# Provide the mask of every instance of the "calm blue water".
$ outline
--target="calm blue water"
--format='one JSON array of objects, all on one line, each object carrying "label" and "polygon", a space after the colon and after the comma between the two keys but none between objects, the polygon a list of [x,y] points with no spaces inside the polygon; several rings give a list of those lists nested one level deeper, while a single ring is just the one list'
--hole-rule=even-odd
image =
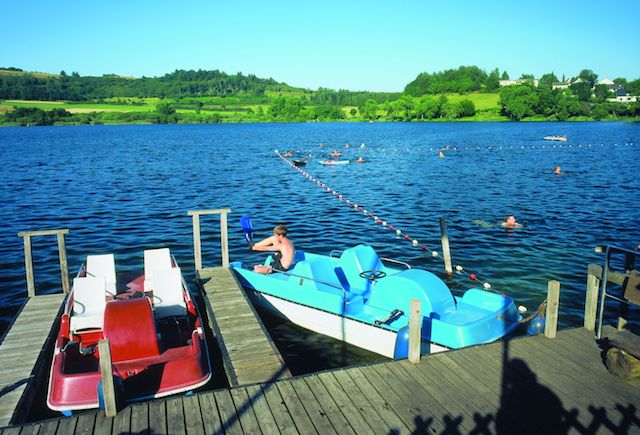
[{"label": "calm blue water", "polygon": [[[454,261],[532,309],[544,299],[548,279],[558,279],[562,285],[560,325],[567,326],[581,323],[587,263],[602,262],[593,245],[611,243],[630,248],[640,243],[640,123],[513,123],[295,124],[45,127],[0,129],[1,180],[0,213],[3,228],[0,239],[0,332],[4,331],[26,295],[22,239],[16,236],[18,231],[69,228],[67,241],[70,275],[74,275],[87,254],[114,252],[120,278],[132,278],[142,270],[142,250],[167,245],[193,279],[191,219],[187,210],[230,207],[230,259],[258,262],[264,257],[248,252],[238,222],[241,215],[251,215],[259,236],[267,236],[275,223],[286,222],[297,248],[325,253],[363,242],[372,244],[381,254],[441,273],[442,264],[352,209],[287,166],[273,152],[290,148],[326,158],[326,150],[351,145],[346,157],[365,156],[367,164],[324,167],[314,158],[304,170],[431,248],[440,251],[438,217],[446,216]],[[60,286],[55,237],[39,237],[32,240],[38,292],[57,292]],[[202,222],[205,265],[220,265],[218,219],[205,217]],[[515,214],[524,227],[513,231],[477,222],[499,223],[506,214]],[[569,140],[563,145],[541,141],[544,135],[567,134]],[[465,275],[455,276],[452,286],[463,290],[473,285]],[[449,145],[445,158],[438,158],[435,148]],[[557,176],[551,172],[557,164],[567,173]]]}]

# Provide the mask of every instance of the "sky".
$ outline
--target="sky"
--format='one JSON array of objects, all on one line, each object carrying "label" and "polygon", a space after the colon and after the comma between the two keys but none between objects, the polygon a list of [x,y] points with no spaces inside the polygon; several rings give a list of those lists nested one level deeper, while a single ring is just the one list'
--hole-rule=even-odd
[{"label": "sky", "polygon": [[591,69],[601,78],[640,79],[640,0],[614,0],[607,2],[584,0],[546,1],[411,0],[369,1],[352,0],[294,1],[263,0],[219,1],[111,0],[107,1],[33,0],[22,1],[4,0],[0,2],[4,38],[0,46],[0,66],[47,73],[76,72],[83,76],[110,74],[137,77],[156,77],[181,69],[219,70],[231,74],[250,74],[313,90],[320,88],[399,92],[421,72],[431,73],[473,64],[489,72],[496,68],[515,78],[531,73],[536,77],[553,71],[558,78],[575,76],[583,69]]}]

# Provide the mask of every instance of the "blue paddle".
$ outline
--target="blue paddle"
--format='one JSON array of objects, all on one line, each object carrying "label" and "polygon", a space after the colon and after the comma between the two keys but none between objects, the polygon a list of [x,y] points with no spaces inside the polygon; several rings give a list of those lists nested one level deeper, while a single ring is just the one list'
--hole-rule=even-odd
[{"label": "blue paddle", "polygon": [[250,248],[254,245],[252,240],[253,234],[254,231],[252,226],[251,219],[247,216],[242,216],[240,219],[240,223],[242,227],[244,234],[244,236]]}]

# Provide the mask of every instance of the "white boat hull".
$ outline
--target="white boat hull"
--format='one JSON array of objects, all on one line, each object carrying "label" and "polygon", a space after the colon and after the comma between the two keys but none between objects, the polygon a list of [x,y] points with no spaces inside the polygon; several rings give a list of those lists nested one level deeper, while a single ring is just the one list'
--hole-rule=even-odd
[{"label": "white boat hull", "polygon": [[[259,307],[308,330],[345,342],[352,345],[393,359],[397,334],[393,331],[325,311],[299,304],[257,291],[251,291],[254,303]],[[431,343],[423,342],[420,349],[422,354],[434,353],[448,350],[448,348]]]}]

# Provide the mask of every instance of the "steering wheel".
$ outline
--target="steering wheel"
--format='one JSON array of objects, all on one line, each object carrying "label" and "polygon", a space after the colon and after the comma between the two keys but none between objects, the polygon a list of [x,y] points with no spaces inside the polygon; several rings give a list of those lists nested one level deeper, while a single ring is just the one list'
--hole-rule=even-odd
[{"label": "steering wheel", "polygon": [[368,270],[360,273],[359,276],[362,278],[373,281],[377,279],[380,279],[386,277],[387,273],[381,270]]}]

